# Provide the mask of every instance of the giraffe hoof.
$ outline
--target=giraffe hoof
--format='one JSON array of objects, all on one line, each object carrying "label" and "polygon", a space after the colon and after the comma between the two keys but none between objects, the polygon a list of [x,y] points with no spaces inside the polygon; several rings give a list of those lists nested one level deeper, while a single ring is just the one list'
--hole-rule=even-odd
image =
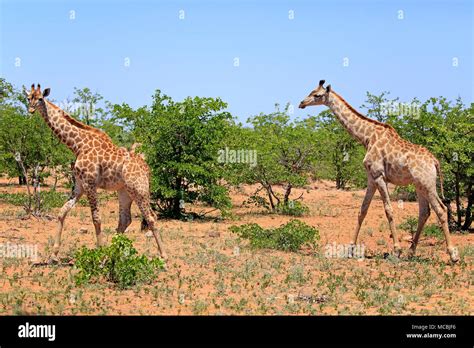
[{"label": "giraffe hoof", "polygon": [[47,260],[46,263],[49,265],[55,265],[59,264],[59,260],[60,261],[57,255],[55,254],[51,255]]},{"label": "giraffe hoof", "polygon": [[450,256],[451,261],[454,263],[458,262],[460,258],[459,257],[459,252],[457,247],[454,247],[450,249],[449,248],[448,252]]},{"label": "giraffe hoof", "polygon": [[395,250],[394,248],[393,256],[397,258],[400,258],[402,253],[402,252],[401,248],[396,248]]}]

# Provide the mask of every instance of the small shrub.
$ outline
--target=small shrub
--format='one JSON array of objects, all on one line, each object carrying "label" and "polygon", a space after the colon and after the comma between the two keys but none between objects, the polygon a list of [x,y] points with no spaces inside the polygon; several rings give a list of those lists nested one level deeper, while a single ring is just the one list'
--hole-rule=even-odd
[{"label": "small shrub", "polygon": [[394,191],[393,194],[393,199],[396,200],[402,200],[412,202],[417,201],[416,190],[414,186],[415,185],[410,185],[406,186],[397,186]]},{"label": "small shrub", "polygon": [[285,215],[296,216],[301,216],[305,215],[309,213],[309,208],[298,201],[289,201],[288,205],[283,203],[277,206],[276,209],[277,213]]},{"label": "small shrub", "polygon": [[[49,211],[54,208],[62,207],[67,200],[69,196],[65,193],[54,191],[42,191],[39,195],[41,202],[40,208],[44,212]],[[24,193],[0,193],[0,202],[4,202],[16,206],[23,206],[27,205],[28,201],[28,195]],[[36,199],[33,196],[32,199]]]},{"label": "small shrub", "polygon": [[239,226],[231,226],[230,230],[245,239],[249,239],[251,246],[255,248],[266,248],[287,251],[296,251],[300,249],[303,244],[315,244],[320,238],[318,230],[298,220],[291,220],[290,222],[275,229],[265,229],[258,225],[259,224],[252,223]]},{"label": "small shrub", "polygon": [[397,226],[401,229],[411,233],[413,235],[417,230],[418,223],[418,219],[413,217],[408,217],[405,221],[398,225],[400,226]]},{"label": "small shrub", "polygon": [[440,239],[444,238],[444,233],[440,227],[438,225],[434,224],[430,224],[425,226],[422,233],[427,236],[432,237],[434,237]]},{"label": "small shrub", "polygon": [[155,277],[157,272],[163,268],[164,264],[162,260],[155,258],[149,259],[144,255],[138,255],[137,251],[133,246],[132,241],[122,234],[117,234],[112,239],[111,246],[94,249],[89,249],[83,246],[75,255],[75,268],[80,271],[74,276],[78,285],[89,282],[94,281],[99,278],[104,278],[108,281],[115,283],[121,288],[125,288],[140,283],[148,283]]},{"label": "small shrub", "polygon": [[[431,225],[425,225],[422,234],[429,237],[444,238],[444,234],[442,230],[438,225],[434,224],[429,224]],[[413,217],[409,217],[402,223],[398,226],[401,229],[410,232],[412,235],[416,233],[418,224],[418,219]]]}]

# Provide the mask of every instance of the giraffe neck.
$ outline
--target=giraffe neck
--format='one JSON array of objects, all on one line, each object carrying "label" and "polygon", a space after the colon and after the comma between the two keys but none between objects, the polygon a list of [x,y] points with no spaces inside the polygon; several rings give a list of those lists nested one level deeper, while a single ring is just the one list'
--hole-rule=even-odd
[{"label": "giraffe neck", "polygon": [[45,121],[54,133],[60,140],[63,143],[77,156],[80,152],[82,145],[82,140],[85,136],[84,132],[87,130],[82,129],[68,120],[72,118],[67,113],[49,101],[45,100],[45,102],[38,106],[38,110]]},{"label": "giraffe neck", "polygon": [[327,105],[335,115],[346,130],[357,140],[367,148],[370,142],[370,140],[375,131],[378,122],[371,120],[355,111],[345,100],[336,93],[331,91],[329,95]]}]

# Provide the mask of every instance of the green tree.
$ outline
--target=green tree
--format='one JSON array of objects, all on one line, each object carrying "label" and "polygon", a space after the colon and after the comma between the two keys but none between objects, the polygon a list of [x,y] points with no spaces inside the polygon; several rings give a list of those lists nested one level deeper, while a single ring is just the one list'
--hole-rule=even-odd
[{"label": "green tree", "polygon": [[318,142],[312,145],[321,149],[320,155],[315,164],[316,177],[323,179],[332,180],[336,182],[336,189],[347,189],[349,184],[358,187],[364,187],[367,182],[367,177],[362,163],[365,153],[365,148],[355,140],[340,123],[330,110],[325,110],[314,117],[316,124],[316,131],[318,134]]},{"label": "green tree", "polygon": [[[444,193],[448,204],[451,226],[455,229],[468,230],[472,223],[472,209],[474,202],[473,192],[474,174],[474,104],[471,103],[470,107],[466,107],[459,98],[453,103],[444,98],[431,98],[421,104],[420,111],[417,115],[401,115],[400,132],[404,137],[413,142],[427,147],[441,162],[441,166],[444,177]],[[450,204],[453,199],[456,207],[456,218],[451,211]],[[467,197],[467,206],[463,202],[463,197]]]},{"label": "green tree", "polygon": [[212,98],[187,97],[183,102],[175,102],[169,97],[156,90],[151,108],[144,107],[134,110],[126,104],[113,106],[114,117],[122,120],[131,130],[136,141],[142,144],[141,149],[152,170],[152,197],[162,213],[177,218],[185,216],[185,202],[202,202],[210,205],[225,212],[231,205],[227,187],[222,183],[223,169],[217,162],[217,154],[222,140],[226,135],[232,122],[232,116],[227,112],[223,111],[228,105],[221,100]]},{"label": "green tree", "polygon": [[[38,188],[43,179],[53,173],[57,176],[61,172],[61,168],[70,168],[70,164],[73,158],[72,154],[54,135],[39,115],[31,115],[27,112],[26,103],[26,97],[3,79],[0,82],[0,88],[2,95],[0,102],[0,167],[3,173],[22,178],[19,184],[26,184],[29,195],[28,213],[39,214],[41,199]],[[34,195],[35,207],[32,207],[32,195]],[[34,191],[30,192],[31,183]]]},{"label": "green tree", "polygon": [[[233,182],[252,184],[256,183],[260,184],[252,198],[253,202],[263,205],[273,212],[280,210],[285,210],[289,207],[291,191],[296,187],[301,187],[307,184],[309,174],[318,151],[315,129],[315,123],[313,119],[291,121],[289,113],[290,106],[286,105],[285,109],[281,111],[277,103],[275,112],[268,114],[261,114],[247,119],[253,128],[242,128],[234,129],[234,136],[226,139],[225,146],[257,152],[257,163],[246,163],[233,165],[236,180]],[[258,194],[262,189],[265,193],[266,198],[262,198]],[[284,187],[281,193],[277,191],[277,186]]]}]

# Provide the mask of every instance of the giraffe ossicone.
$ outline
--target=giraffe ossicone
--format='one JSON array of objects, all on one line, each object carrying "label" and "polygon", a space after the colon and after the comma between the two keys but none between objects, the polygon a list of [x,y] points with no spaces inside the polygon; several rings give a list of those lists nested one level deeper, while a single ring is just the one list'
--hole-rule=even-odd
[{"label": "giraffe ossicone", "polygon": [[95,229],[98,247],[104,244],[98,205],[97,189],[104,189],[118,192],[119,204],[119,220],[117,231],[122,234],[131,223],[131,205],[134,200],[139,208],[148,227],[152,232],[155,238],[160,256],[166,259],[166,255],[160,233],[156,223],[156,218],[151,208],[149,187],[150,177],[150,169],[142,156],[133,149],[129,151],[125,148],[116,146],[108,135],[100,130],[80,122],[52,103],[45,99],[50,93],[49,87],[42,92],[39,83],[36,89],[33,83],[30,91],[25,91],[28,101],[28,111],[33,114],[37,110],[56,136],[73,152],[76,158],[73,169],[73,173],[75,180],[75,187],[73,195],[61,208],[58,217],[58,227],[53,248],[53,257],[57,258],[60,247],[62,233],[66,216],[83,194],[87,197],[91,208],[92,218]]},{"label": "giraffe ossicone", "polygon": [[419,205],[419,216],[417,230],[413,238],[409,253],[410,256],[414,256],[421,232],[430,214],[430,207],[435,211],[444,233],[448,252],[453,263],[459,260],[459,251],[451,241],[447,218],[447,209],[437,192],[436,183],[439,174],[441,195],[444,199],[443,188],[443,180],[439,161],[425,148],[419,145],[413,144],[400,137],[392,126],[373,120],[359,113],[339,95],[331,89],[330,85],[324,87],[325,80],[321,80],[316,88],[300,103],[299,107],[303,109],[308,106],[317,105],[324,105],[329,107],[344,128],[366,148],[366,154],[363,161],[368,177],[367,190],[359,213],[357,226],[352,236],[351,243],[356,244],[359,232],[366,215],[374,194],[377,189],[382,198],[394,245],[395,256],[400,256],[401,252],[399,237],[395,226],[387,183],[403,186],[414,184]]}]

